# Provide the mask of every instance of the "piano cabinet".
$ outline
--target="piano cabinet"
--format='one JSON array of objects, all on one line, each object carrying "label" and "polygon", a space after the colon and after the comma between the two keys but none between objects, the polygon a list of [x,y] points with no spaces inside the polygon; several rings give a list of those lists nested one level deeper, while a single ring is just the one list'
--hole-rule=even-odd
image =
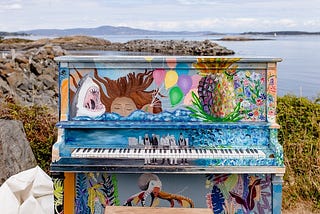
[{"label": "piano cabinet", "polygon": [[277,135],[279,126],[276,122],[277,64],[282,59],[276,58],[257,58],[169,56],[63,56],[55,59],[59,64],[59,105],[58,140],[53,144],[51,170],[54,183],[55,213],[103,213],[107,206],[176,207],[191,208],[209,208],[215,213],[281,213],[282,180],[285,170],[282,147],[279,143]]}]

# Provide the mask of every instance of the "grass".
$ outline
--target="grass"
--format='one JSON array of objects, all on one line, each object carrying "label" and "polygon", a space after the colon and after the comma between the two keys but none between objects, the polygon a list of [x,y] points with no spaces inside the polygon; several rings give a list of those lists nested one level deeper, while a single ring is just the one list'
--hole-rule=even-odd
[{"label": "grass", "polygon": [[[284,159],[286,167],[286,172],[284,177],[283,194],[283,209],[293,209],[300,204],[309,204],[314,212],[320,212],[320,102],[319,98],[314,101],[304,98],[300,98],[295,96],[287,95],[278,98],[277,115],[277,120],[281,127],[278,138],[284,149]],[[19,120],[23,122],[25,131],[36,158],[40,167],[49,173],[49,166],[51,162],[51,148],[57,137],[57,131],[55,127],[57,120],[57,115],[44,106],[21,106],[17,104],[11,99],[7,99],[0,103],[0,119],[8,119]]]}]

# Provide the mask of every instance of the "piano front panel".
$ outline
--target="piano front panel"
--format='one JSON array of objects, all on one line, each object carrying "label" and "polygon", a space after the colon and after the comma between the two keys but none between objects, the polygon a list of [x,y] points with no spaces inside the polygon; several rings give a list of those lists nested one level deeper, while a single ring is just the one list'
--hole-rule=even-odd
[{"label": "piano front panel", "polygon": [[156,174],[152,173],[142,174],[124,174],[92,173],[77,173],[75,181],[76,185],[75,210],[85,213],[95,212],[102,213],[105,206],[117,206],[121,205],[128,206],[135,206],[186,207],[198,208],[207,207],[212,209],[214,213],[275,213],[273,207],[281,207],[281,202],[272,200],[273,196],[272,188],[273,184],[273,176],[269,174],[213,174],[191,175],[186,176],[179,174]]}]

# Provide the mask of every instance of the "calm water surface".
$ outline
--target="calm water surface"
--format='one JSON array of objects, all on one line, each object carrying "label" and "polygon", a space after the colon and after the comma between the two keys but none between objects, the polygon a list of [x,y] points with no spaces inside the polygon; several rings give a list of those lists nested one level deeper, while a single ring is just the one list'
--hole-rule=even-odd
[{"label": "calm water surface", "polygon": [[[207,39],[212,40],[223,46],[235,51],[237,56],[242,57],[257,57],[262,56],[282,58],[282,62],[278,63],[278,93],[281,97],[286,94],[294,94],[294,95],[307,97],[313,99],[320,94],[320,36],[268,36],[252,36],[255,38],[265,38],[271,40],[243,41],[217,41],[224,36],[211,36],[177,35],[153,35],[149,36],[141,35],[103,35],[95,37],[103,38],[115,42],[126,42],[130,40],[137,39],[179,40],[196,40],[198,41]],[[112,51],[94,51],[89,54],[108,55],[127,55],[142,54],[140,53],[118,52]],[[82,54],[79,50],[76,54]],[[39,38],[31,38],[35,40]],[[82,53],[88,53],[87,51]]]},{"label": "calm water surface", "polygon": [[[271,37],[255,36],[255,38],[265,38],[271,40],[241,41],[218,41],[216,40],[224,36],[193,36],[169,35],[161,36],[155,35],[153,36],[101,36],[105,39],[115,42],[125,42],[134,39],[147,39],[145,38],[165,40],[171,39],[196,40],[203,40],[208,39],[213,40],[219,44],[235,51],[237,56],[244,57],[255,57],[264,56],[282,58],[283,61],[278,64],[278,93],[281,97],[286,94],[294,94],[294,95],[307,97],[313,99],[320,94],[320,36],[281,36]],[[113,54],[104,52],[103,54]]]}]

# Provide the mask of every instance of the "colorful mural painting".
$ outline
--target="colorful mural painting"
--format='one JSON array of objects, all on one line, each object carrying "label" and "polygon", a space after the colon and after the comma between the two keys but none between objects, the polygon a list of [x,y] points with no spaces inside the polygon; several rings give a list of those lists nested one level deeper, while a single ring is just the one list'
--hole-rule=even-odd
[{"label": "colorful mural painting", "polygon": [[51,169],[54,181],[55,213],[83,213],[87,214],[104,213],[108,206],[122,206],[192,208],[209,208],[215,213],[281,213],[282,179],[284,173],[283,148],[279,143],[277,134],[279,127],[276,122],[277,75],[276,63],[282,60],[275,58],[262,58],[153,56],[147,57],[139,56],[64,56],[56,59],[59,63],[59,107],[58,138],[52,149],[52,160]]},{"label": "colorful mural painting", "polygon": [[[117,177],[122,181],[126,175],[108,175],[104,173],[77,173],[76,188],[75,213],[103,213],[106,206],[120,205],[123,201],[123,206],[144,206],[155,207],[159,206],[176,207],[187,207],[191,208],[198,207],[203,207],[203,203],[215,213],[235,213],[239,214],[246,213],[272,213],[272,178],[270,174],[211,174],[192,176],[202,182],[190,184],[184,181],[183,175],[174,177],[180,183],[170,190],[175,192],[190,185],[190,191],[183,191],[189,195],[184,195],[173,193],[169,193],[164,191],[166,183],[162,182],[159,177],[162,177],[164,181],[169,183],[167,176],[146,173],[138,175],[137,181],[125,180],[128,184],[119,186],[117,183]],[[128,192],[123,190],[124,188],[131,189],[137,184],[139,191],[132,195],[128,196],[127,194],[119,195],[119,190],[121,193]],[[204,201],[197,205],[192,198],[200,198]],[[176,182],[172,180],[169,182]]]},{"label": "colorful mural painting", "polygon": [[170,60],[165,68],[155,68],[151,70],[147,67],[134,72],[124,70],[118,71],[118,75],[112,74],[113,78],[102,75],[114,72],[114,69],[99,69],[95,68],[91,70],[76,68],[70,70],[70,82],[71,86],[70,95],[70,117],[74,119],[112,120],[116,117],[130,117],[136,112],[145,112],[155,114],[173,112],[178,110],[185,111],[190,114],[190,119],[195,118],[200,121],[213,122],[235,122],[240,120],[247,121],[266,121],[266,112],[267,110],[266,101],[274,99],[274,94],[266,94],[266,72],[263,70],[251,70],[240,68],[236,63],[240,58],[198,58],[197,62],[189,64],[183,63],[175,63],[175,67],[168,67],[173,65]]}]

